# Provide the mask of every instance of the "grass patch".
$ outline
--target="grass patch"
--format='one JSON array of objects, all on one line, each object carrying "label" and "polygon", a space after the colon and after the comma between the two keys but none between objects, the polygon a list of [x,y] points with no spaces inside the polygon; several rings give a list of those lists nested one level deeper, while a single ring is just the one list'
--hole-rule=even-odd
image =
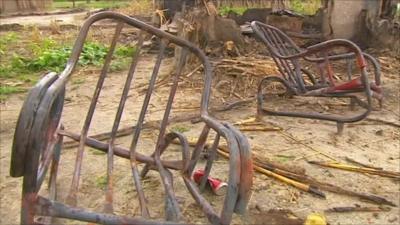
[{"label": "grass patch", "polygon": [[106,187],[107,183],[107,176],[105,175],[100,175],[102,176],[98,176],[95,181],[95,185],[99,188],[103,189],[103,191]]},{"label": "grass patch", "polygon": [[233,7],[223,6],[219,8],[218,11],[221,16],[225,16],[228,15],[229,12],[233,12],[240,15],[244,15],[243,14],[247,9],[247,7]]},{"label": "grass patch", "polygon": [[296,157],[291,155],[275,155],[275,156],[277,160],[277,161],[281,162],[285,162],[294,160]]},{"label": "grass patch", "polygon": [[154,10],[153,7],[153,1],[151,0],[136,0],[132,1],[129,1],[129,5],[128,6],[120,7],[115,11],[126,14],[137,15],[146,15],[151,16]]},{"label": "grass patch", "polygon": [[308,1],[300,0],[293,0],[289,1],[289,8],[294,11],[303,15],[314,15],[321,6],[321,1],[319,0],[306,0]]},{"label": "grass patch", "polygon": [[1,85],[0,88],[0,100],[2,100],[2,101],[6,99],[8,95],[18,93],[24,92],[25,90],[19,87],[12,86],[6,85]]},{"label": "grass patch", "polygon": [[[67,61],[71,54],[72,48],[68,46],[66,47],[59,47],[47,50],[40,53],[37,58],[31,59],[21,59],[24,65],[26,65],[26,69],[34,71],[39,71],[48,70],[57,72],[61,72],[65,67]],[[84,45],[77,65],[84,66],[92,65],[97,66],[101,66],[108,52],[108,47],[100,43],[94,42],[89,42]],[[115,54],[115,59],[118,59],[130,56],[134,53],[135,49],[134,47],[125,46],[121,46],[116,49]],[[113,70],[123,69],[123,67],[118,67]]]},{"label": "grass patch", "polygon": [[181,125],[176,125],[172,127],[171,126],[171,131],[178,132],[178,133],[182,133],[186,132],[190,130],[189,128]]},{"label": "grass patch", "polygon": [[[51,71],[54,72],[60,72],[64,69],[72,51],[72,43],[53,39],[48,37],[44,37],[37,28],[33,27],[29,38],[23,38],[14,32],[10,32],[0,35],[0,81],[3,83],[9,83],[21,85],[26,87],[30,86],[38,80],[40,76]],[[78,63],[78,69],[84,67],[92,66],[97,67],[101,67],[109,50],[108,46],[96,41],[87,41],[82,50]],[[136,46],[124,45],[119,45],[115,50],[110,68],[110,72],[120,71],[126,69],[130,63],[132,56],[136,50]],[[14,88],[13,90],[3,90],[1,96],[4,101],[5,96],[27,89],[19,89]],[[79,80],[74,83],[84,83]]]},{"label": "grass patch", "polygon": [[75,78],[77,79],[73,79],[72,78],[71,83],[77,85],[82,84],[86,81],[85,80],[84,78]]},{"label": "grass patch", "polygon": [[14,32],[10,32],[5,35],[0,37],[0,57],[5,54],[6,49],[9,44],[11,44],[15,43],[19,39],[18,35]]},{"label": "grass patch", "polygon": [[[86,0],[76,0],[75,3],[75,8],[90,9],[94,9],[113,8],[117,8],[124,7],[129,5],[130,1],[126,0],[105,0],[99,1],[93,0],[89,3],[88,4]],[[73,3],[71,0],[55,0],[52,4],[52,8],[55,9],[69,9],[74,8]]]},{"label": "grass patch", "polygon": [[[286,6],[286,8],[294,11],[301,14],[306,15],[314,15],[316,12],[321,6],[321,1],[319,0],[290,0]],[[242,15],[249,8],[245,7],[235,6],[231,7],[227,6],[223,6],[218,9],[219,14],[222,16],[226,16],[229,12],[233,12],[237,14]]]},{"label": "grass patch", "polygon": [[105,155],[108,153],[95,149],[89,148],[89,151],[94,155]]}]

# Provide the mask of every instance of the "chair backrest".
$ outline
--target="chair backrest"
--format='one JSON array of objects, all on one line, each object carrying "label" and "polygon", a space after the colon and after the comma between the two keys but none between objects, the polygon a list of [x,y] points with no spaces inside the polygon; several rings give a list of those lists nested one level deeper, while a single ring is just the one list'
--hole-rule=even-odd
[{"label": "chair backrest", "polygon": [[[114,145],[127,98],[133,86],[134,75],[137,70],[138,61],[141,56],[140,52],[143,45],[145,35],[152,36],[152,40],[159,44],[158,54],[147,88],[145,86],[146,93],[136,122],[130,147],[131,154],[134,154],[147,112],[151,97],[154,91],[157,77],[159,73],[160,67],[166,53],[166,48],[173,43],[177,48],[181,48],[181,52],[180,57],[171,78],[172,85],[171,85],[163,116],[160,125],[156,148],[160,143],[165,134],[172,107],[177,90],[179,80],[189,54],[196,56],[204,67],[204,81],[205,83],[201,98],[200,113],[203,115],[208,113],[208,106],[211,84],[211,67],[209,61],[201,50],[189,42],[175,36],[162,31],[152,26],[138,20],[119,14],[111,12],[103,12],[90,17],[84,24],[79,34],[66,68],[60,75],[62,86],[71,75],[77,63],[90,27],[93,23],[104,19],[113,20],[117,23],[114,34],[99,77],[97,83],[94,94],[91,100],[88,112],[85,118],[84,124],[80,134],[80,143],[78,149],[78,154],[83,150],[90,126],[93,115],[106,77],[115,51],[118,39],[122,31],[127,25],[140,30],[139,38],[136,49],[127,76],[113,124],[109,141],[110,145]],[[76,189],[78,184],[79,175],[74,175],[72,189]],[[78,158],[76,165],[76,170],[80,170],[82,158]],[[70,194],[76,191],[72,190]]]},{"label": "chair backrest", "polygon": [[[141,180],[151,168],[159,172],[165,192],[165,212],[167,221],[179,221],[180,212],[173,188],[173,174],[167,169],[182,170],[181,175],[188,190],[212,224],[229,224],[233,213],[244,213],[249,199],[252,175],[251,158],[247,141],[243,135],[228,124],[222,124],[208,116],[208,111],[212,74],[211,64],[201,50],[187,41],[167,33],[135,19],[113,12],[101,12],[87,19],[80,31],[65,69],[59,74],[51,73],[46,76],[31,90],[21,111],[14,137],[11,165],[11,176],[24,176],[21,218],[21,224],[33,224],[34,214],[80,220],[89,222],[121,224],[160,224],[154,221],[147,222],[150,215]],[[201,194],[191,176],[209,135],[211,129],[215,131],[215,140],[212,148],[215,154],[220,137],[225,137],[230,151],[229,172],[228,177],[229,183],[220,216],[216,213],[211,205]],[[71,107],[62,108],[64,103],[71,103],[67,99],[73,86],[67,86],[79,59],[94,23],[99,21],[107,23],[101,23],[102,27],[106,26],[108,35],[110,22],[115,23],[109,47],[99,77],[94,77],[96,85],[90,85],[94,82],[86,82],[79,90],[79,95],[94,86],[94,94],[90,93],[87,99],[79,98],[78,110],[71,113]],[[93,170],[97,174],[102,165],[98,164],[96,157],[86,156],[94,166],[82,166],[85,146],[107,153],[105,192],[104,213],[99,213],[78,209],[79,213],[69,207],[77,205],[79,185],[83,168],[87,171],[86,176],[91,176]],[[117,183],[114,170],[114,155],[128,159],[143,220],[134,218],[113,216],[113,183]],[[61,149],[66,147],[67,142],[62,141],[64,137],[72,139],[72,146],[78,143],[71,185],[65,202],[70,206],[61,206],[56,202],[51,202],[37,195],[45,177],[47,169],[51,170],[49,190],[50,200],[54,200],[56,196],[56,177]],[[174,96],[179,96],[193,108],[194,102],[201,98],[199,113],[193,116],[200,116],[206,124],[202,130],[192,154],[189,150],[188,140],[179,131],[166,132],[173,105],[179,102]],[[151,98],[154,93],[162,61],[172,63],[164,58],[169,46],[174,46],[174,50],[180,52],[174,71],[167,76],[166,85],[161,90],[167,93],[167,98],[158,98],[156,116],[161,116],[161,120],[152,122],[152,127],[158,128],[158,132],[154,129],[150,138],[155,137],[156,141],[144,141],[145,137],[139,140],[141,132],[146,126],[145,119],[151,108]],[[133,53],[129,70],[119,90],[113,82],[125,73],[110,74],[110,70],[118,45],[132,37],[132,30],[139,31],[136,49]],[[197,59],[203,67],[204,74],[203,78],[204,84],[202,91],[193,91],[193,96],[177,92],[178,84],[189,54],[196,56],[190,58],[191,62]],[[141,54],[146,38],[150,39],[158,44],[150,46],[158,48],[154,66],[148,74],[141,72],[142,77],[138,76],[141,65],[146,65],[146,72],[153,61]],[[174,139],[179,140],[182,152],[182,160],[172,160],[169,155],[164,159],[159,158],[163,152]],[[107,126],[100,126],[102,133],[105,129],[110,132],[89,136],[89,130],[98,128],[95,116],[100,116]],[[120,143],[116,144],[116,139],[120,132],[131,137],[129,148]],[[207,175],[203,176],[201,183],[205,185],[214,159],[210,158],[206,165]],[[131,94],[132,89],[138,89],[137,80],[148,81],[144,87],[140,82],[140,91],[144,90],[144,96],[139,96],[139,91]],[[129,127],[119,128],[123,121],[123,114],[128,116]],[[106,91],[112,85],[111,98],[104,98]],[[141,174],[138,170],[138,163],[145,163]],[[81,108],[88,105],[87,113],[80,114]],[[177,115],[179,119],[188,117],[184,114]],[[142,154],[138,150],[139,146],[144,146]],[[41,212],[39,208],[43,206],[47,209]],[[112,105],[111,117],[108,108]],[[83,125],[76,126],[79,122],[83,120]],[[68,117],[69,113],[73,116],[72,121]],[[155,189],[149,188],[153,195]],[[80,71],[81,75],[88,71]],[[127,178],[125,169],[123,176]]]},{"label": "chair backrest", "polygon": [[282,76],[293,85],[297,88],[304,89],[304,81],[301,74],[301,68],[298,60],[289,60],[284,58],[291,55],[297,54],[301,52],[301,50],[284,32],[273,26],[262,23],[261,22],[253,21],[251,26],[256,35],[266,46],[268,50],[276,64]]}]

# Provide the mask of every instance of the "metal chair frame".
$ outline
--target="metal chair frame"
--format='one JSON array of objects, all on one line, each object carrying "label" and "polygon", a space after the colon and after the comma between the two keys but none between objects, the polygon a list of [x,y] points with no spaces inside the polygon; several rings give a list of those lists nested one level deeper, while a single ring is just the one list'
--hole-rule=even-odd
[{"label": "metal chair frame", "polygon": [[[90,17],[83,25],[77,38],[70,58],[61,74],[49,73],[37,83],[29,93],[19,115],[13,143],[10,174],[14,177],[23,177],[21,213],[21,224],[36,224],[34,216],[45,216],[47,223],[51,223],[51,218],[56,217],[105,224],[181,224],[181,213],[173,188],[173,178],[170,170],[179,170],[187,189],[200,207],[211,224],[230,224],[233,213],[244,213],[251,194],[253,168],[249,144],[245,136],[231,125],[214,119],[208,112],[212,78],[212,70],[210,62],[201,50],[189,42],[133,18],[113,12],[101,12]],[[64,128],[61,122],[66,84],[72,75],[77,63],[90,27],[93,23],[107,19],[115,20],[117,24],[113,38],[96,86],[84,124],[80,133],[75,133]],[[137,50],[134,54],[113,124],[110,141],[106,142],[87,136],[96,107],[121,30],[127,25],[140,30]],[[180,76],[189,53],[199,59],[204,68],[204,86],[201,99],[200,119],[204,127],[192,152],[190,152],[188,141],[184,135],[177,132],[167,133],[166,129]],[[132,142],[129,148],[114,146],[126,100],[131,86],[145,34],[153,35],[160,40],[160,49],[138,119],[134,130]],[[154,152],[150,157],[135,151],[151,96],[155,87],[155,83],[166,48],[171,42],[182,49],[182,55],[177,66],[176,73],[172,75],[172,84],[160,128]],[[208,201],[203,197],[202,192],[212,167],[214,157],[209,157],[199,188],[192,179],[192,175],[211,130],[217,133],[210,151],[215,155],[221,138],[225,139],[230,152],[228,185],[221,212],[217,213]],[[83,156],[85,145],[107,153],[107,184],[105,194],[104,212],[95,212],[76,207]],[[141,217],[119,216],[113,214],[113,156],[125,158],[130,160],[133,179],[138,195]],[[71,187],[65,204],[56,200],[56,180],[64,136],[79,142]],[[141,183],[141,179],[151,169],[158,171],[165,191],[166,200],[165,221],[149,220],[150,213],[146,203],[146,198]],[[162,160],[161,155],[175,138],[179,140],[182,150],[182,160]],[[38,195],[48,170],[50,169],[49,198]],[[146,163],[141,175],[138,170],[137,163]]]},{"label": "metal chair frame", "polygon": [[[337,122],[338,133],[342,132],[345,123],[357,122],[365,118],[372,111],[372,97],[377,98],[381,107],[382,105],[382,97],[380,65],[375,58],[368,54],[362,52],[358,46],[349,40],[341,39],[336,39],[330,40],[302,49],[297,46],[292,39],[283,32],[277,28],[257,21],[252,21],[251,26],[255,34],[267,48],[278,68],[280,75],[274,75],[264,78],[260,83],[258,88],[257,101],[258,115],[267,115],[282,116],[299,117],[332,121]],[[273,111],[264,107],[264,98],[263,87],[272,82],[278,82],[285,86],[288,95],[328,97],[349,98],[351,107],[357,104],[366,110],[353,116],[330,115],[319,113],[311,113],[280,111]],[[343,83],[338,84],[334,79],[331,61],[346,60],[348,68],[347,73],[348,81]],[[319,69],[319,77],[316,76],[302,66],[300,60],[316,64]],[[354,78],[352,76],[352,61],[356,59],[361,76]],[[374,82],[370,83],[366,69],[367,65],[372,65],[374,72]],[[348,53],[330,55],[329,52],[339,48],[347,49]],[[355,93],[364,93],[365,97],[363,102]],[[308,77],[312,84],[308,86],[304,80],[304,76]]]}]

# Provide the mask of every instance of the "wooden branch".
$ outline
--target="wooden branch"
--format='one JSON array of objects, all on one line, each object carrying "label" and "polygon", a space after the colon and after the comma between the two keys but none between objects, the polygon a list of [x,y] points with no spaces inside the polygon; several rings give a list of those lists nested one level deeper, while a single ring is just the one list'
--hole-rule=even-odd
[{"label": "wooden branch", "polygon": [[378,167],[377,167],[363,163],[357,161],[348,157],[345,157],[346,161],[347,161],[354,164],[363,166],[364,167],[365,167],[378,170],[382,170],[384,168]]},{"label": "wooden branch", "polygon": [[400,179],[400,172],[389,171],[383,170],[379,170],[370,168],[353,166],[344,164],[336,163],[322,162],[312,161],[308,161],[309,163],[317,165],[324,167],[327,167],[356,172],[382,176],[391,178]]},{"label": "wooden branch", "polygon": [[387,207],[335,207],[325,210],[325,212],[332,213],[339,213],[356,212],[380,212],[384,211],[386,212],[391,210],[391,208]]}]

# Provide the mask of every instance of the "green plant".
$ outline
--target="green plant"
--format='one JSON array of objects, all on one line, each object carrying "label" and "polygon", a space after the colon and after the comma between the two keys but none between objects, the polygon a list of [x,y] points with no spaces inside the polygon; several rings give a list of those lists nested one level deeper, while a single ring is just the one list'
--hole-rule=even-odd
[{"label": "green plant", "polygon": [[319,8],[321,7],[321,3],[320,0],[310,0],[306,1],[302,0],[291,0],[289,3],[289,8],[294,11],[304,15],[314,15],[318,9]]},{"label": "green plant", "polygon": [[99,66],[103,61],[106,55],[107,55],[108,49],[105,45],[98,43],[94,42],[90,42],[85,44],[82,50],[79,60],[79,64],[83,66],[90,65],[94,65]]},{"label": "green plant", "polygon": [[[11,33],[1,36],[0,41],[0,53],[5,55],[1,56],[0,65],[0,78],[2,82],[6,80],[10,82],[23,84],[35,82],[39,77],[38,75],[51,71],[60,72],[64,69],[67,62],[71,54],[72,48],[70,45],[61,45],[55,40],[47,37],[43,38],[39,30],[34,27],[29,42],[24,42],[25,48],[16,45],[18,37],[15,33]],[[102,65],[109,50],[107,46],[101,43],[92,41],[88,41],[84,45],[78,62],[78,66],[83,67],[90,66],[94,66],[98,67]],[[136,49],[137,48],[127,45],[123,45],[116,48],[110,68],[110,71],[119,71],[127,68]],[[6,92],[2,94],[4,100],[4,96],[14,93],[15,92]],[[81,83],[81,81],[75,81],[75,83]]]},{"label": "green plant", "polygon": [[102,176],[98,176],[95,181],[96,186],[102,189],[104,189],[106,187],[107,183],[107,177],[104,175],[100,175]]},{"label": "green plant", "polygon": [[277,161],[284,162],[295,159],[295,156],[289,155],[283,155],[277,154],[279,155],[275,155]]},{"label": "green plant", "polygon": [[123,45],[124,46],[119,46],[116,50],[115,54],[118,56],[123,57],[131,57],[134,53],[136,51],[136,47],[127,46]]},{"label": "green plant", "polygon": [[39,40],[33,40],[28,46],[34,57],[35,56],[39,56],[43,54],[45,52],[47,52],[59,47],[56,42],[53,39],[49,38],[39,38]]},{"label": "green plant", "polygon": [[[23,64],[27,64],[27,69],[35,71],[40,71],[49,70],[59,72],[64,68],[71,53],[71,47],[61,47],[57,48],[54,48],[50,50],[44,51],[34,59],[16,58],[19,63],[18,68]],[[99,66],[103,63],[106,56],[108,52],[108,48],[104,45],[100,43],[94,42],[89,42],[84,45],[78,63],[81,66],[85,66],[92,65]],[[115,51],[115,58],[121,58],[130,56],[134,53],[135,49],[134,47],[120,46]],[[120,70],[125,68],[126,63],[121,64],[114,64],[114,70]]]},{"label": "green plant", "polygon": [[221,16],[225,16],[228,15],[229,12],[233,12],[240,15],[244,15],[243,14],[247,9],[247,7],[233,7],[223,6],[219,8],[218,11]]},{"label": "green plant", "polygon": [[176,125],[172,127],[171,126],[171,130],[175,132],[182,133],[186,132],[190,130],[189,128],[181,125]]},{"label": "green plant", "polygon": [[25,63],[28,70],[32,70],[36,72],[45,70],[59,72],[64,68],[67,61],[71,53],[71,48],[69,47],[60,47],[62,48],[58,48],[51,50],[42,52],[37,58],[31,59],[22,59]]},{"label": "green plant", "polygon": [[0,88],[0,100],[2,100],[6,99],[7,96],[11,94],[23,92],[25,90],[21,89],[23,88],[17,87],[6,85],[1,85]]},{"label": "green plant", "polygon": [[4,55],[8,45],[12,44],[12,43],[17,41],[19,39],[18,35],[14,32],[11,32],[0,36],[0,56],[3,55]]},{"label": "green plant", "polygon": [[[85,82],[85,79],[83,78],[75,78],[77,79],[73,79],[72,78],[71,83],[77,85],[81,84]],[[106,154],[104,152],[101,153]]]},{"label": "green plant", "polygon": [[[89,3],[88,4],[86,0],[75,0],[75,8],[92,9],[97,8],[95,9],[104,8],[117,8],[129,5],[129,1],[125,0],[116,0],[112,1],[108,0],[93,0]],[[55,0],[52,5],[53,9],[66,8],[73,8],[73,4],[71,0]]]}]

